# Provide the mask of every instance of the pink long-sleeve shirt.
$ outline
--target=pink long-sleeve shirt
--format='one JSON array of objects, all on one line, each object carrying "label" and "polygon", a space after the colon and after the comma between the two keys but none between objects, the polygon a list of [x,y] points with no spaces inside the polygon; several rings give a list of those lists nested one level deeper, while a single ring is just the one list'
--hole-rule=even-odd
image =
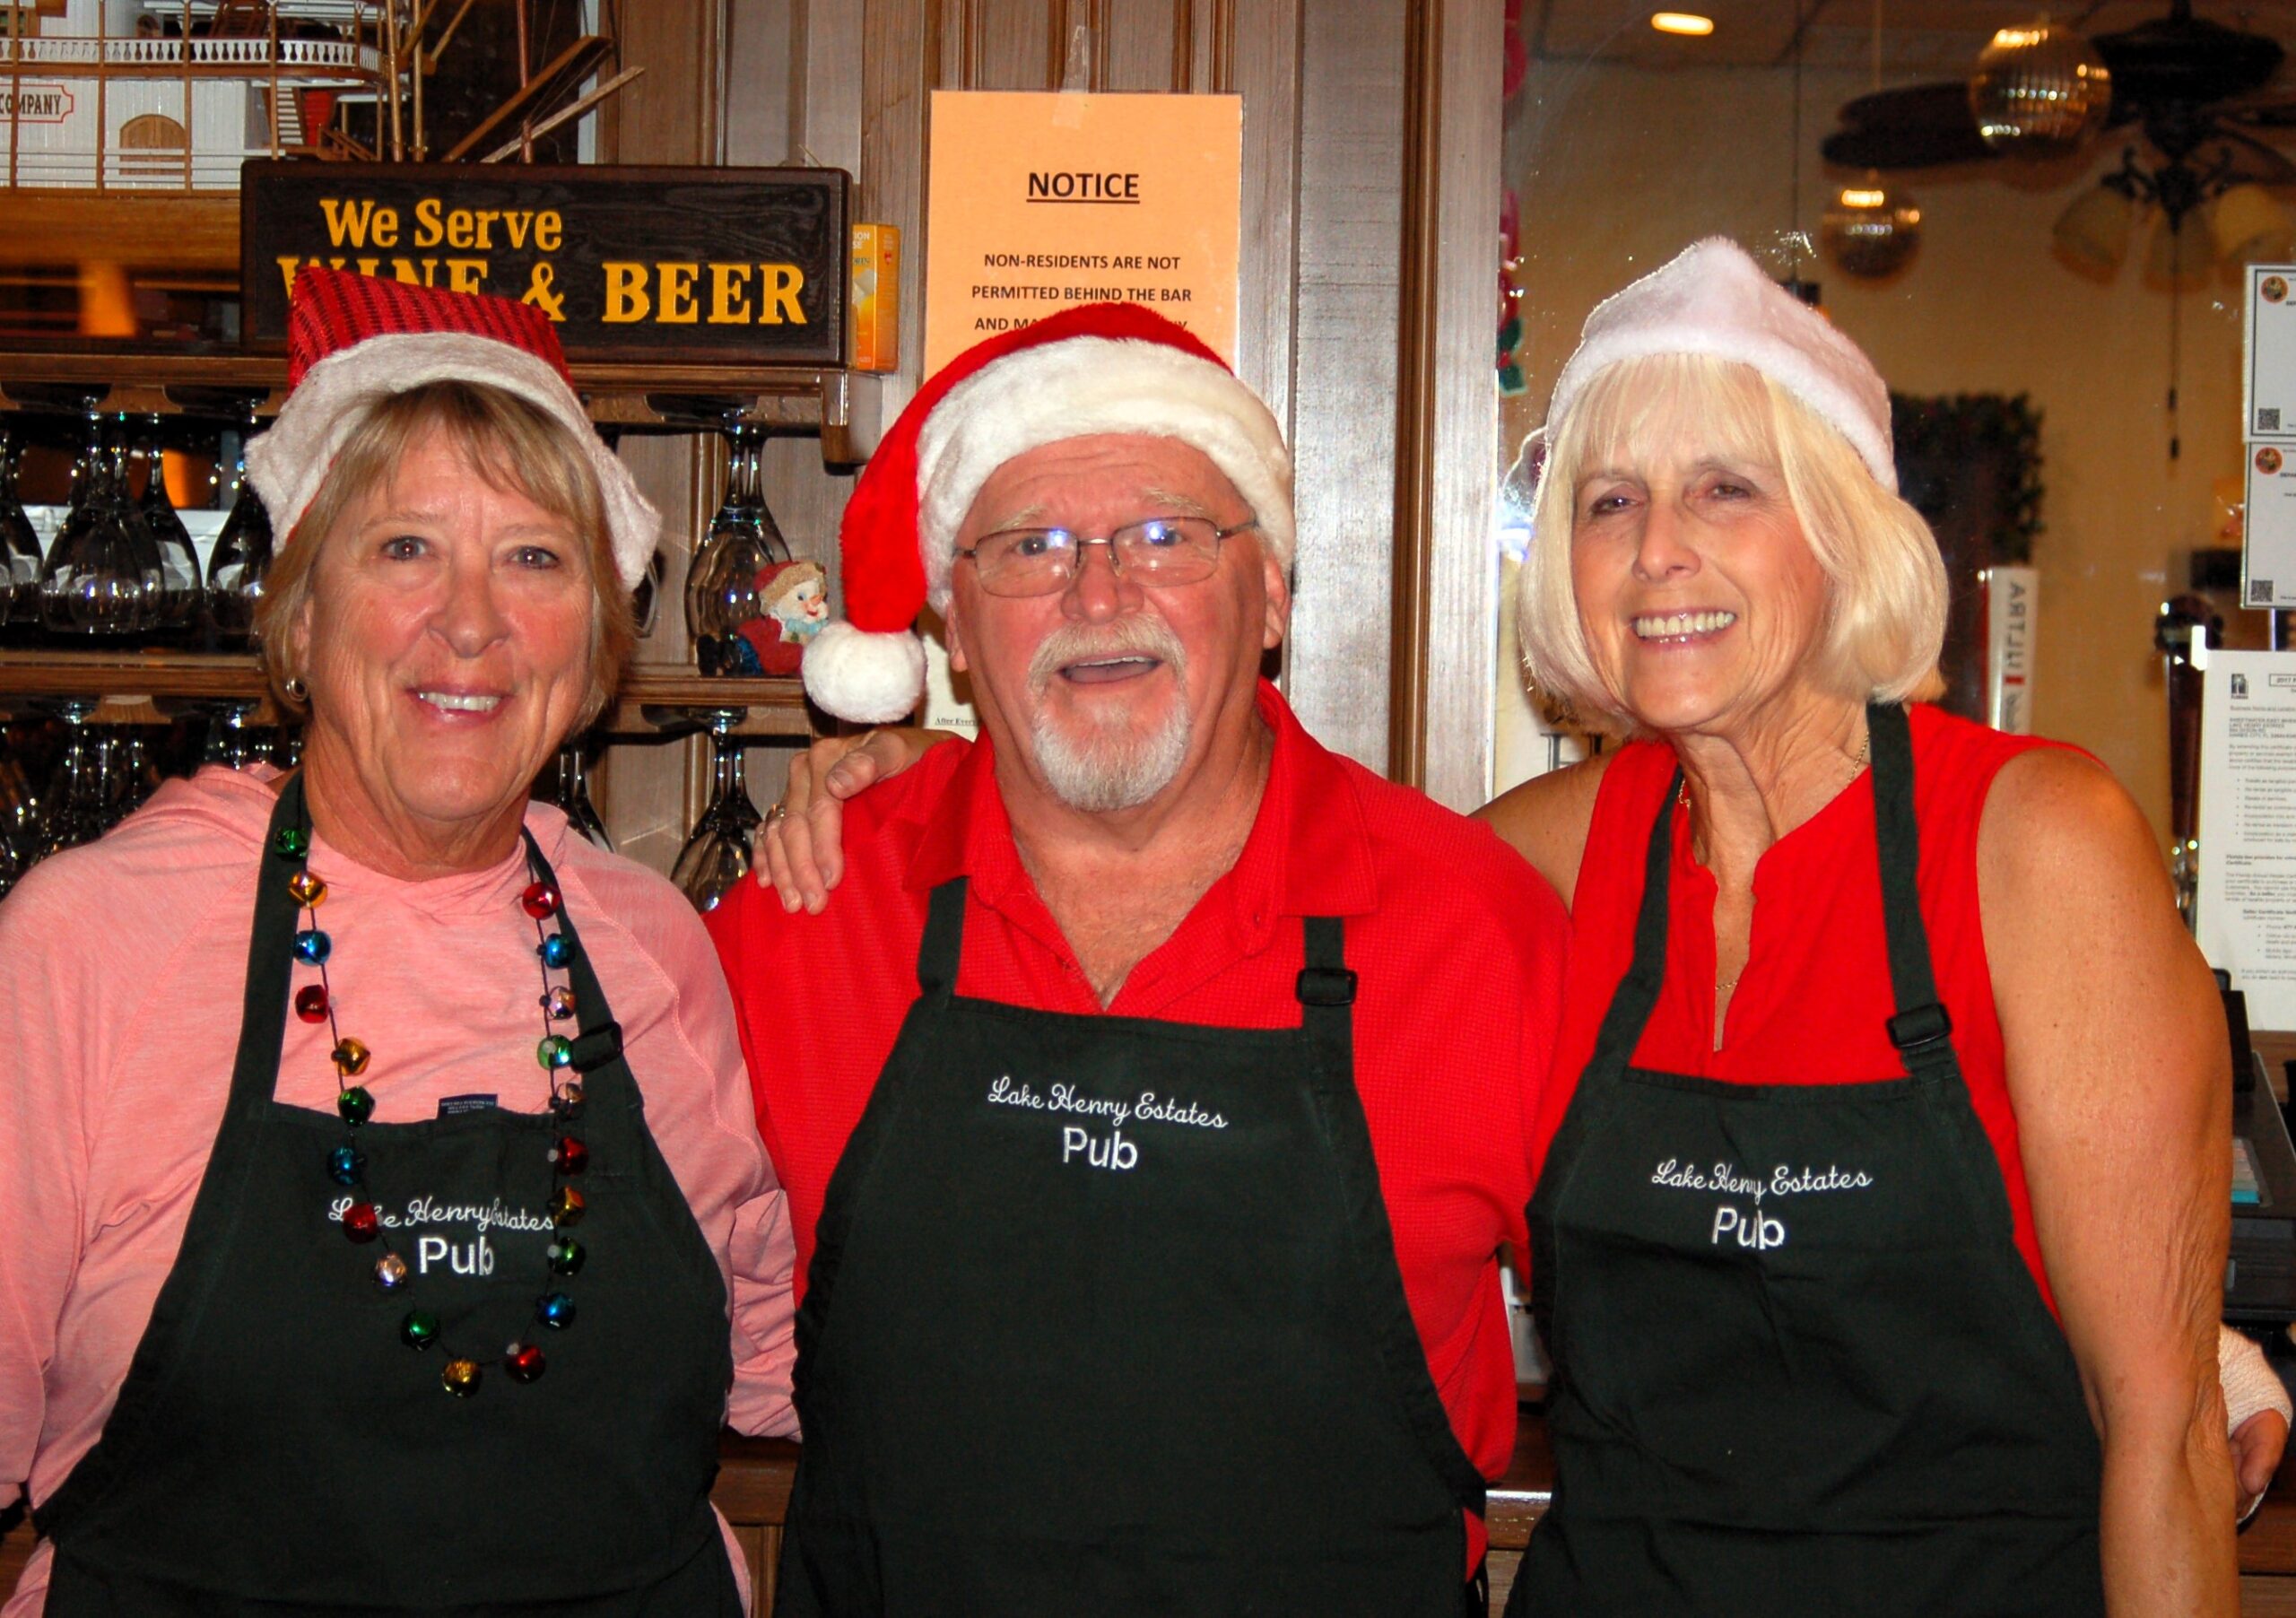
[{"label": "pink long-sleeve shirt", "polygon": [[[162,787],[148,805],[99,843],[43,861],[0,905],[0,1505],[47,1499],[100,1437],[180,1241],[224,1107],[239,1033],[257,858],[274,805],[271,772],[210,769]],[[793,1244],[783,1194],[758,1136],[732,1005],[710,942],[685,899],[657,874],[574,836],[558,810],[536,804],[526,813],[622,1027],[648,1125],[727,1281],[735,1372],[726,1420],[744,1432],[792,1435]],[[440,1098],[532,1080],[532,1095],[502,1094],[502,1106],[539,1110],[546,1085],[532,1055],[539,1024],[533,926],[516,902],[528,878],[522,848],[487,870],[416,883],[356,867],[317,839],[308,863],[329,884],[322,920],[338,945],[327,965],[344,1025],[375,1053],[364,1078],[382,1121],[432,1118]],[[331,1111],[336,1087],[327,1027],[289,1016],[276,1095],[283,1103]],[[48,1549],[42,1545],[0,1618],[33,1618],[43,1607]]]}]

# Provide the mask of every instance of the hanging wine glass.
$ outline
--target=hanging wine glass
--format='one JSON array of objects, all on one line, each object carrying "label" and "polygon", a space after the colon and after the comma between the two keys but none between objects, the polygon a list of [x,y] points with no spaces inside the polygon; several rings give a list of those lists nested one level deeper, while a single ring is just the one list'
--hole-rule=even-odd
[{"label": "hanging wine glass", "polygon": [[[4,897],[37,857],[36,841],[39,815],[38,802],[26,790],[22,771],[0,752],[0,899]],[[0,733],[0,746],[4,746],[4,733]]]},{"label": "hanging wine glass", "polygon": [[762,429],[737,422],[729,429],[728,479],[726,495],[694,557],[687,579],[686,611],[698,664],[704,675],[756,675],[764,673],[758,648],[744,631],[769,618],[759,592],[760,573],[791,560],[790,551],[765,504],[761,485]]},{"label": "hanging wine glass", "polygon": [[590,797],[587,781],[587,762],[580,738],[570,738],[558,750],[552,801],[565,813],[571,827],[596,846],[607,852],[614,851],[612,839]]},{"label": "hanging wine glass", "polygon": [[230,510],[211,552],[205,582],[208,615],[219,645],[233,648],[251,647],[255,640],[254,618],[274,550],[274,535],[266,509],[246,474],[245,443],[257,429],[256,405],[249,404],[239,432],[228,494]]},{"label": "hanging wine glass", "polygon": [[208,714],[201,764],[220,764],[234,770],[244,770],[255,762],[267,761],[270,751],[269,738],[252,724],[260,706],[250,701],[229,701],[217,704]]},{"label": "hanging wine glass", "polygon": [[713,798],[696,824],[673,867],[672,879],[700,912],[711,911],[748,876],[752,866],[752,837],[762,818],[749,797],[744,777],[745,747],[735,730],[744,718],[744,709],[716,710],[709,717],[713,746],[715,788]]},{"label": "hanging wine glass", "polygon": [[51,633],[70,637],[135,635],[151,628],[161,591],[161,566],[156,542],[117,486],[100,417],[91,414],[89,441],[76,481],[72,505],[49,549],[40,577],[41,622]]},{"label": "hanging wine glass", "polygon": [[660,591],[665,570],[665,557],[663,549],[657,545],[651,553],[647,569],[633,591],[632,608],[633,624],[636,638],[642,639],[650,636],[658,618]]},{"label": "hanging wine glass", "polygon": [[19,844],[14,822],[16,805],[0,805],[0,899],[4,899],[29,867],[30,861],[29,852]]},{"label": "hanging wine glass", "polygon": [[196,622],[204,594],[199,560],[188,532],[170,498],[166,486],[160,418],[155,414],[145,417],[135,445],[146,468],[144,486],[135,504],[158,545],[161,560],[162,588],[158,628],[171,635],[187,633]]},{"label": "hanging wine glass", "polygon": [[13,429],[0,424],[0,623],[14,625],[36,624],[39,616],[39,578],[42,563],[41,547],[37,530],[20,500],[17,482],[22,447]]},{"label": "hanging wine glass", "polygon": [[48,794],[48,810],[43,817],[35,854],[39,857],[98,839],[107,828],[104,773],[87,722],[96,708],[92,699],[70,699],[57,704],[55,710],[66,725],[67,740]]},{"label": "hanging wine glass", "polygon": [[131,729],[123,735],[100,738],[97,745],[104,776],[104,799],[107,829],[115,826],[142,807],[157,789],[161,781],[144,735]]}]

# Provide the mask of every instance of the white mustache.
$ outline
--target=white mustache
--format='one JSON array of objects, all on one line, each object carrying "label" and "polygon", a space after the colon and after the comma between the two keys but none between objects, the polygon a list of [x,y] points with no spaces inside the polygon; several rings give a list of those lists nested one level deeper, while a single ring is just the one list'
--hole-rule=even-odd
[{"label": "white mustache", "polygon": [[1064,666],[1084,660],[1141,655],[1156,657],[1185,681],[1187,656],[1175,632],[1162,620],[1136,613],[1104,624],[1068,624],[1052,632],[1037,648],[1027,673],[1031,691],[1040,694]]}]

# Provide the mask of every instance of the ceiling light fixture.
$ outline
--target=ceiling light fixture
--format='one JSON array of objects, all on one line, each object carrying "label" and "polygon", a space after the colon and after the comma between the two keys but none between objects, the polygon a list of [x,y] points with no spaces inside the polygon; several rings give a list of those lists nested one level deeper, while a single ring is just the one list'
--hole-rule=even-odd
[{"label": "ceiling light fixture", "polygon": [[2031,27],[2000,29],[1979,58],[1969,85],[1970,105],[1981,138],[1989,148],[2027,160],[2043,160],[2079,150],[2104,124],[2112,99],[2111,77],[2102,57],[2078,33],[2044,22]]},{"label": "ceiling light fixture", "polygon": [[1662,11],[1652,13],[1649,25],[1657,31],[1683,37],[1705,37],[1713,34],[1715,25],[1712,18],[1701,14],[1680,12]]},{"label": "ceiling light fixture", "polygon": [[[1846,274],[1857,280],[1884,280],[1902,271],[1919,249],[1922,216],[1919,208],[1904,187],[1885,184],[1877,171],[1869,169],[1862,183],[1840,187],[1821,218],[1821,242],[1832,262]],[[1883,0],[1874,0],[1872,30],[1872,74],[1874,90],[1878,93],[1882,79]]]}]

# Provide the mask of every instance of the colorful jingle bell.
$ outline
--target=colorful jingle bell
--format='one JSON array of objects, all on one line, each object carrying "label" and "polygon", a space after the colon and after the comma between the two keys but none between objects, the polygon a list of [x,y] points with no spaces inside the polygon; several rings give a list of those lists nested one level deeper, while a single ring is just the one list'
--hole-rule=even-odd
[{"label": "colorful jingle bell", "polygon": [[442,1369],[441,1382],[446,1390],[459,1397],[468,1397],[479,1391],[482,1377],[482,1369],[477,1361],[464,1358],[450,1359]]},{"label": "colorful jingle bell", "polygon": [[296,1014],[303,1022],[315,1024],[327,1021],[329,1004],[326,989],[319,984],[310,984],[298,990],[293,1002]]},{"label": "colorful jingle bell", "polygon": [[560,1227],[570,1226],[579,1222],[585,1211],[586,1204],[581,1193],[570,1187],[561,1185],[553,1191],[549,1200],[548,1206],[553,1224]]},{"label": "colorful jingle bell", "polygon": [[554,886],[538,880],[528,885],[522,892],[520,901],[522,908],[528,916],[537,920],[544,919],[559,910],[561,903],[561,895]]},{"label": "colorful jingle bell", "polygon": [[570,1118],[578,1110],[583,1102],[584,1093],[582,1083],[578,1079],[570,1079],[560,1084],[552,1095],[549,1104],[552,1111],[562,1118]]},{"label": "colorful jingle bell", "polygon": [[587,1150],[586,1144],[573,1136],[561,1136],[553,1144],[547,1155],[560,1176],[579,1175],[587,1166]]},{"label": "colorful jingle bell", "polygon": [[362,1180],[367,1160],[364,1154],[348,1144],[333,1148],[328,1156],[327,1166],[328,1176],[338,1184],[346,1187],[357,1186]]},{"label": "colorful jingle bell", "polygon": [[327,934],[316,928],[298,930],[293,940],[294,953],[299,960],[312,965],[323,964],[331,954],[331,941]]},{"label": "colorful jingle bell", "polygon": [[378,1287],[386,1292],[395,1292],[404,1286],[409,1279],[409,1270],[404,1259],[396,1252],[386,1252],[377,1260],[373,1276]]},{"label": "colorful jingle bell", "polygon": [[506,1373],[520,1383],[532,1383],[542,1376],[545,1368],[544,1355],[537,1345],[526,1344],[512,1344],[505,1355],[504,1367]]},{"label": "colorful jingle bell", "polygon": [[577,999],[575,992],[570,987],[552,987],[542,999],[548,1016],[554,1020],[570,1020],[577,1014]]},{"label": "colorful jingle bell", "polygon": [[346,1037],[339,1040],[331,1052],[331,1057],[340,1074],[346,1079],[361,1074],[369,1065],[370,1051],[359,1040]]},{"label": "colorful jingle bell", "polygon": [[436,1314],[427,1309],[414,1309],[408,1311],[403,1318],[400,1329],[401,1339],[409,1346],[418,1349],[427,1348],[439,1336],[439,1324]]},{"label": "colorful jingle bell", "polygon": [[372,1202],[361,1201],[351,1205],[343,1213],[340,1222],[344,1233],[352,1242],[363,1244],[375,1239],[379,1231],[379,1214]]},{"label": "colorful jingle bell", "polygon": [[537,946],[537,953],[545,966],[555,969],[565,967],[570,960],[572,951],[570,943],[563,933],[551,935]]},{"label": "colorful jingle bell", "polygon": [[339,1116],[347,1126],[356,1127],[368,1120],[373,1110],[374,1101],[370,1093],[362,1086],[352,1085],[345,1088],[338,1093],[336,1104]]},{"label": "colorful jingle bell", "polygon": [[570,1041],[562,1036],[552,1035],[544,1038],[537,1046],[536,1055],[538,1063],[546,1069],[555,1070],[570,1066],[572,1059]]},{"label": "colorful jingle bell", "polygon": [[574,1300],[563,1292],[552,1292],[536,1299],[535,1318],[544,1326],[553,1330],[561,1330],[573,1325],[576,1312]]},{"label": "colorful jingle bell", "polygon": [[290,858],[300,858],[309,853],[310,843],[309,832],[301,827],[286,827],[281,829],[274,838],[274,850],[281,857]]},{"label": "colorful jingle bell", "polygon": [[547,1246],[546,1254],[549,1266],[554,1274],[570,1276],[578,1273],[587,1254],[583,1244],[570,1237],[561,1236]]},{"label": "colorful jingle bell", "polygon": [[308,908],[315,908],[324,901],[328,892],[326,882],[306,869],[297,870],[290,878],[288,884],[291,894],[298,903]]}]

